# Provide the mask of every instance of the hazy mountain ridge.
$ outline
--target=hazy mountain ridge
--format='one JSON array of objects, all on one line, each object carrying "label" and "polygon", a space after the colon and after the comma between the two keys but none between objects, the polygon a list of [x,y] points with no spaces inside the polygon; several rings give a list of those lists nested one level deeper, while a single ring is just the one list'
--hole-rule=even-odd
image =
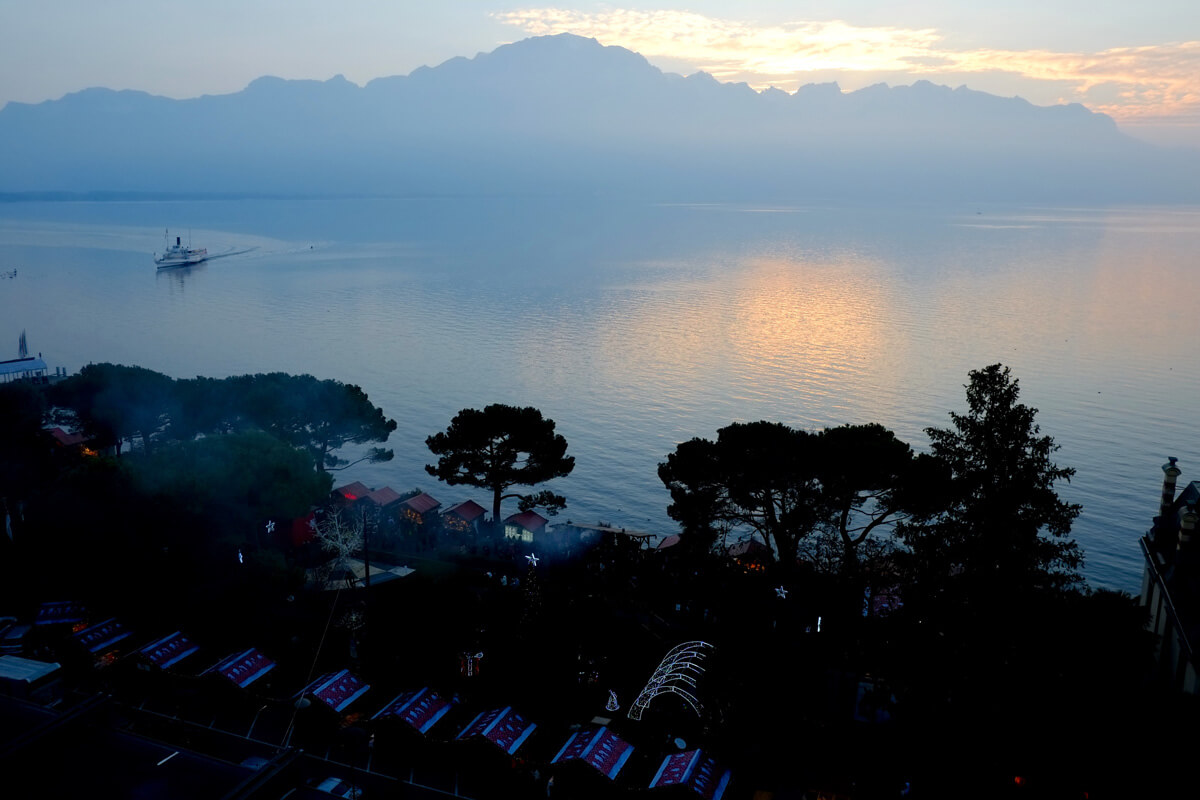
[{"label": "hazy mountain ridge", "polygon": [[883,197],[1171,202],[1200,200],[1200,159],[1154,148],[1123,135],[1110,118],[1077,105],[1038,107],[1023,100],[919,81],[910,86],[877,85],[844,94],[835,84],[807,85],[792,94],[717,81],[705,72],[686,77],[663,72],[634,52],[566,34],[535,38],[358,87],[339,75],[325,82],[261,77],[237,93],[176,100],[125,90],[89,89],[39,104],[10,103],[0,111],[0,192],[40,191],[255,192],[280,193],[605,192],[673,199]]}]

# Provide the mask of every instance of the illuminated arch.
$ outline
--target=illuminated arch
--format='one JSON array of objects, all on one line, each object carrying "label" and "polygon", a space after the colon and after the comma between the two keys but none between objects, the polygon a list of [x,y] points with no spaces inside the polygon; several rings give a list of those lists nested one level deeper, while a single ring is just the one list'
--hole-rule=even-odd
[{"label": "illuminated arch", "polygon": [[676,646],[664,658],[637,698],[630,706],[627,716],[631,719],[640,720],[643,713],[649,706],[654,697],[664,693],[672,693],[680,696],[699,717],[703,707],[695,695],[698,680],[705,669],[700,665],[714,646],[702,641],[690,641]]}]

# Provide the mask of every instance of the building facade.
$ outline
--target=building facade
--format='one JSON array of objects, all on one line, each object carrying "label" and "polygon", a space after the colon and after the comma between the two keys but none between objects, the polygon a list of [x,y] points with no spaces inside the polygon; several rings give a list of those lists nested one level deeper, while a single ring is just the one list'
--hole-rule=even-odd
[{"label": "building facade", "polygon": [[1200,516],[1200,482],[1194,481],[1176,495],[1177,480],[1182,473],[1174,457],[1163,466],[1164,478],[1159,510],[1151,528],[1140,540],[1145,562],[1140,602],[1148,610],[1150,627],[1157,636],[1156,654],[1158,676],[1162,683],[1185,693],[1200,694],[1200,672],[1197,668],[1194,644],[1200,643],[1200,545],[1195,530]]}]

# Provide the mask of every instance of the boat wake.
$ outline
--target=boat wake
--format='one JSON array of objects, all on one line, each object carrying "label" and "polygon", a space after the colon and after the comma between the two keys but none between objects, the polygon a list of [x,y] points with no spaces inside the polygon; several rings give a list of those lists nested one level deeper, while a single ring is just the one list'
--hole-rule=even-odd
[{"label": "boat wake", "polygon": [[209,254],[206,259],[208,262],[219,258],[233,256],[251,252],[260,248],[256,246],[247,248],[214,254]]}]

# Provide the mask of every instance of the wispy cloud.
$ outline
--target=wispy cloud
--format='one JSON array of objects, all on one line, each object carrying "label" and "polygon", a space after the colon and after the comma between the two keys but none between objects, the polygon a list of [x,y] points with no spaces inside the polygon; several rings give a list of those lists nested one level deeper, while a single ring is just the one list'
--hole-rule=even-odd
[{"label": "wispy cloud", "polygon": [[935,79],[940,75],[1001,74],[1056,85],[1062,102],[1079,102],[1126,122],[1177,120],[1194,124],[1200,117],[1200,40],[1079,53],[1039,50],[953,49],[945,45],[944,37],[937,29],[857,26],[844,21],[800,21],[776,25],[760,25],[674,10],[647,11],[612,9],[597,13],[550,8],[527,8],[493,15],[533,36],[568,32],[596,38],[604,44],[621,45],[651,58],[692,65],[722,80],[744,81],[757,88],[775,86],[790,90],[807,81],[805,73],[898,73]]}]

